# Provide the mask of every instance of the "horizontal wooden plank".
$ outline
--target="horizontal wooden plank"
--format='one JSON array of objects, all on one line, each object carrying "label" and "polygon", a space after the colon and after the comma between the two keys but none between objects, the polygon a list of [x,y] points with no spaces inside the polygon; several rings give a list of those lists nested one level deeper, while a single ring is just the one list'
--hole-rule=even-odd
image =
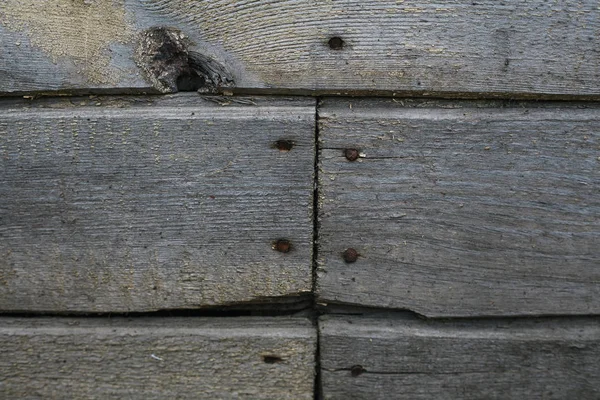
[{"label": "horizontal wooden plank", "polygon": [[[517,95],[553,95],[600,96],[600,53],[597,48],[600,31],[600,10],[595,0],[582,0],[576,3],[523,0],[500,3],[494,0],[421,1],[373,0],[351,0],[343,2],[280,0],[239,1],[139,0],[133,1],[4,0],[0,10],[0,92],[13,93],[53,90],[64,91],[102,89],[169,90],[178,75],[187,74],[188,54],[200,77],[212,87],[217,83],[248,89],[287,89],[333,93],[369,91],[373,92],[468,95],[481,93],[511,97]],[[147,35],[153,27],[166,27],[187,37],[189,42],[179,35]],[[161,61],[172,57],[178,60],[167,66],[162,70]],[[155,57],[155,50],[169,54]]]},{"label": "horizontal wooden plank", "polygon": [[[314,159],[314,99],[222,99],[226,107],[190,94],[180,96],[41,100],[32,103],[4,100],[0,107],[0,311],[48,311],[121,312],[228,305],[241,302],[262,302],[274,297],[296,298],[312,289],[312,218]],[[288,252],[275,251],[273,247],[280,239],[289,241]]]},{"label": "horizontal wooden plank", "polygon": [[7,318],[0,318],[0,397],[7,399],[48,399],[52,398],[103,399],[226,399],[233,398],[256,399],[313,399],[315,369],[316,331],[309,320],[300,318],[226,318],[106,319]]},{"label": "horizontal wooden plank", "polygon": [[342,317],[326,317],[320,320],[320,353],[322,389],[324,399],[513,399],[596,399],[600,397],[600,324],[598,319],[517,320],[494,320],[439,322],[389,316],[371,317],[346,316]]},{"label": "horizontal wooden plank", "polygon": [[[321,301],[406,309],[429,316],[460,316],[600,314],[600,196],[600,109],[598,104],[466,102],[326,99],[320,109],[320,210],[318,292]],[[350,247],[359,255],[354,263],[347,263],[342,255]],[[344,149],[356,149],[357,161],[351,162],[346,158]]]}]

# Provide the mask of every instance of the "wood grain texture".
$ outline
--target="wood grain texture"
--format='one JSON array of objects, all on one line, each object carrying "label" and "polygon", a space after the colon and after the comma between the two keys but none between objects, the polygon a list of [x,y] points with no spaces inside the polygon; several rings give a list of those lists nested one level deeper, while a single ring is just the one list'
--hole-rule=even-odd
[{"label": "wood grain texture", "polygon": [[325,316],[320,319],[320,346],[323,399],[515,399],[596,399],[600,397],[600,326],[598,319],[489,320],[440,322],[381,315],[369,317],[345,316],[341,317]]},{"label": "wood grain texture", "polygon": [[[407,309],[429,316],[471,316],[600,314],[600,135],[600,109],[598,104],[466,102],[326,99],[320,109],[320,208],[318,294],[321,302]],[[346,248],[354,248],[360,255],[355,263],[346,264],[340,255]],[[363,156],[350,163],[344,156],[344,148],[356,148]]]},{"label": "wood grain texture", "polygon": [[[123,0],[106,1],[38,0],[4,0],[0,8],[0,91],[10,93],[33,91],[110,89],[119,90],[149,90],[153,87],[140,73],[133,56],[142,31],[154,26],[167,26],[179,29],[194,42],[192,49],[214,59],[232,71],[237,87],[304,90],[330,93],[364,91],[394,93],[477,94],[504,96],[527,95],[549,95],[600,96],[600,53],[597,48],[600,32],[600,11],[595,0],[567,1],[519,0],[501,3],[494,0],[420,1],[375,0],[325,1],[266,0],[255,1]],[[332,50],[327,43],[334,36],[345,41],[342,49]]]},{"label": "wood grain texture", "polygon": [[89,319],[30,318],[17,319],[3,317],[0,321],[0,396],[4,399],[59,399],[63,398],[96,399],[313,399],[315,367],[316,331],[309,320],[298,318],[245,318]]},{"label": "wood grain texture", "polygon": [[[308,293],[312,287],[312,220],[314,157],[314,99],[221,99],[231,104],[223,106],[191,94],[179,96],[40,100],[31,103],[5,100],[0,105],[0,307],[2,311],[121,312],[200,307],[266,301],[276,296],[281,301]],[[279,239],[287,239],[293,244],[289,253],[274,252],[272,245]],[[289,152],[272,147],[279,140],[287,140],[295,144]]]}]

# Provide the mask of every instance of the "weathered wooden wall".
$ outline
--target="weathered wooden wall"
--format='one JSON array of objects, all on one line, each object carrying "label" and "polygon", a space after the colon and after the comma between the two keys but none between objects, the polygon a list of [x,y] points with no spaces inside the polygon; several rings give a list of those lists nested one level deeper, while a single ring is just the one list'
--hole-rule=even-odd
[{"label": "weathered wooden wall", "polygon": [[286,89],[332,93],[370,91],[393,93],[468,94],[484,93],[488,96],[543,95],[599,97],[600,93],[600,55],[598,48],[600,29],[600,11],[595,0],[545,2],[519,0],[500,4],[494,0],[461,0],[452,2],[436,0],[324,1],[264,0],[258,1],[120,0],[4,0],[0,6],[0,91],[11,93],[54,90],[70,91],[80,89],[151,90],[153,86],[136,63],[136,48],[145,30],[156,26],[177,28],[191,39],[189,49],[209,57],[227,69],[235,79],[235,86],[248,89]]},{"label": "weathered wooden wall", "polygon": [[[0,4],[0,119],[0,325],[0,399],[78,398],[419,399],[600,399],[600,133],[600,9],[597,1],[392,0],[348,1],[278,0],[2,0]],[[320,98],[270,96],[312,95]]]},{"label": "weathered wooden wall", "polygon": [[[597,399],[600,395],[599,363],[600,263],[600,109],[598,103],[466,101],[391,99],[324,98],[319,105],[318,153],[319,211],[316,296],[324,312],[337,305],[367,307],[372,310],[343,308],[349,315],[320,317],[320,338],[321,394],[323,399]],[[410,310],[435,319],[420,319],[400,313],[376,314],[382,308]],[[556,315],[560,318],[479,319],[483,317],[530,316]],[[569,315],[593,316],[571,319]]]},{"label": "weathered wooden wall", "polygon": [[[0,311],[101,312],[145,311],[227,305],[244,302],[261,302],[273,297],[289,297],[291,301],[309,293],[312,287],[312,221],[314,154],[314,99],[246,99],[223,106],[192,95],[169,98],[146,97],[87,99],[65,99],[28,102],[7,100],[0,103],[0,236]],[[278,240],[290,241],[290,252],[280,252],[272,248]]]},{"label": "weathered wooden wall", "polygon": [[255,399],[313,399],[315,368],[316,333],[310,320],[299,318],[208,318],[124,319],[5,318],[0,318],[0,397],[4,399],[60,399],[64,398],[141,399],[227,399],[232,398]]},{"label": "weathered wooden wall", "polygon": [[427,321],[394,315],[380,315],[372,317],[340,316],[322,317],[320,323],[321,344],[320,349],[324,399],[595,399],[600,397],[600,325],[597,320],[573,319],[450,321]]},{"label": "weathered wooden wall", "polygon": [[[317,292],[321,301],[407,309],[432,317],[510,315],[600,314],[600,196],[600,109],[597,104],[468,102],[353,99],[325,99],[320,110],[320,183],[319,276]],[[348,247],[360,254],[354,263],[346,262],[342,254]],[[345,158],[345,149],[354,149],[359,156],[354,162]]]}]

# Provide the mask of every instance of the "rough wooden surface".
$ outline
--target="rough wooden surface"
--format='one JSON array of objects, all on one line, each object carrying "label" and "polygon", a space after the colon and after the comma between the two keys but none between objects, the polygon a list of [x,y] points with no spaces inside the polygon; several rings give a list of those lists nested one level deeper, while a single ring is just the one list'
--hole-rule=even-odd
[{"label": "rough wooden surface", "polygon": [[[312,209],[314,161],[314,99],[220,99],[226,106],[202,99],[196,94],[161,97],[103,98],[75,98],[27,102],[3,100],[0,106],[0,311],[107,312],[189,308],[245,302],[258,302],[274,297],[308,294],[312,286]],[[292,248],[287,254],[273,250],[273,241],[289,239]],[[294,144],[290,151],[283,151],[273,146],[280,139]]]},{"label": "rough wooden surface", "polygon": [[[326,99],[320,109],[320,197],[318,294],[320,302],[347,303],[366,306],[408,309],[430,316],[598,314],[600,310],[600,163],[600,109],[597,104],[468,102]],[[360,255],[355,263],[348,264],[341,257],[346,248],[354,248]],[[351,163],[344,156],[344,148],[356,148],[363,156]]]},{"label": "rough wooden surface", "polygon": [[200,399],[313,399],[315,367],[316,331],[309,320],[297,318],[268,318],[102,319],[77,319],[37,318],[16,319],[4,317],[0,319],[0,397],[4,399]]},{"label": "rough wooden surface", "polygon": [[[372,1],[352,0],[343,2],[279,0],[242,1],[139,0],[89,1],[55,0],[4,0],[0,6],[0,92],[90,89],[147,90],[153,87],[136,66],[134,54],[142,32],[150,27],[163,26],[180,29],[194,43],[189,47],[231,70],[237,87],[313,90],[333,92],[371,91],[425,93],[485,93],[489,95],[544,94],[590,96],[600,96],[600,53],[597,48],[600,29],[600,11],[595,0],[549,2],[541,0],[522,0],[499,3],[495,0],[459,1],[424,0],[419,2],[391,0]],[[343,39],[342,49],[331,49],[328,43],[334,36]]]},{"label": "rough wooden surface", "polygon": [[368,317],[344,316],[340,317],[322,317],[320,321],[320,350],[324,399],[507,399],[584,399],[591,400],[600,398],[600,321],[596,319],[506,320],[436,322],[390,316]]}]

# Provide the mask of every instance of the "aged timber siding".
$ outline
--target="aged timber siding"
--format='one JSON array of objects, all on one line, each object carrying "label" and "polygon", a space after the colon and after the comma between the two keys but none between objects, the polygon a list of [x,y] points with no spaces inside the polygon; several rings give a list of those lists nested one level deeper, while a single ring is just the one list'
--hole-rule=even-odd
[{"label": "aged timber siding", "polygon": [[597,0],[0,0],[0,399],[181,399],[532,399],[599,400],[600,394],[600,8]]},{"label": "aged timber siding", "polygon": [[0,397],[4,399],[59,399],[63,398],[142,399],[275,399],[313,399],[313,385],[315,370],[316,333],[310,321],[302,318],[206,318],[124,319],[5,318],[0,318]]},{"label": "aged timber siding", "polygon": [[[168,98],[148,97],[81,99],[65,99],[29,102],[6,100],[0,103],[0,285],[0,311],[55,311],[116,312],[205,307],[243,302],[261,302],[273,297],[296,298],[311,291],[313,175],[314,161],[314,99],[223,99],[225,106],[191,95]],[[277,251],[272,247],[279,239],[291,242],[288,252]],[[280,149],[278,143],[288,143],[290,148]]]},{"label": "aged timber siding", "polygon": [[451,399],[600,399],[600,325],[596,319],[573,319],[450,321],[427,321],[390,314],[369,317],[341,316],[322,317],[320,322],[321,344],[321,362],[324,399]]},{"label": "aged timber siding", "polygon": [[171,27],[181,30],[192,42],[190,49],[230,69],[238,88],[289,89],[332,93],[369,91],[373,92],[456,95],[523,96],[545,95],[598,97],[600,93],[600,53],[598,49],[600,30],[600,11],[596,0],[564,1],[521,0],[499,3],[495,0],[467,1],[424,0],[419,2],[390,0],[312,1],[278,0],[243,1],[135,0],[4,0],[0,6],[0,92],[19,93],[30,91],[108,89],[113,90],[152,90],[153,86],[136,64],[134,54],[145,30],[152,27]]},{"label": "aged timber siding", "polygon": [[[464,102],[342,99],[326,99],[320,111],[320,209],[318,293],[321,302],[337,302],[378,307],[405,308],[429,316],[458,316],[588,314],[600,314],[600,196],[600,109],[597,104]],[[359,254],[354,263],[344,259],[343,254],[349,247]],[[344,149],[356,149],[359,159],[348,161]]]}]

